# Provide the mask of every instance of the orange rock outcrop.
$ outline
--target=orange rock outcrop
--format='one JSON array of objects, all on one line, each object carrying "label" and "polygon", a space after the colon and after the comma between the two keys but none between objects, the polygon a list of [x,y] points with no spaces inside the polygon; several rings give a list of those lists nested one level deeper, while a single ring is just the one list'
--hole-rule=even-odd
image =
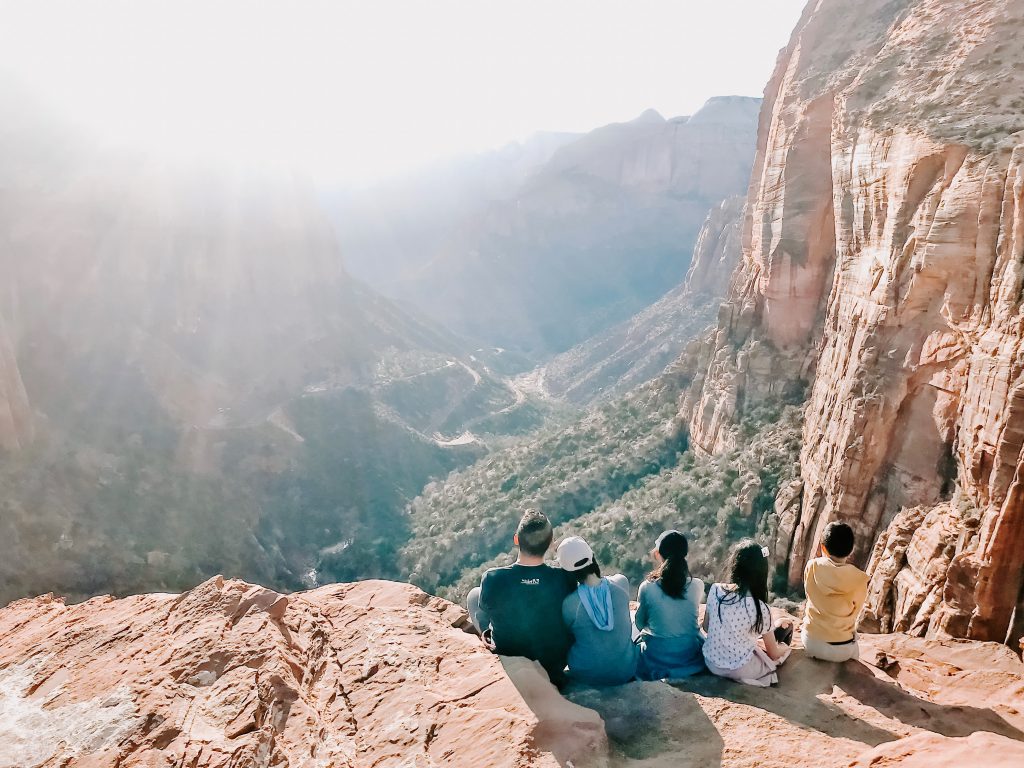
[{"label": "orange rock outcrop", "polygon": [[[487,652],[476,637],[461,631],[466,612],[408,585],[374,581],[332,586],[289,596],[218,577],[182,595],[152,594],[119,599],[98,598],[71,607],[49,596],[19,601],[0,611],[0,766],[149,767],[171,765],[202,767],[278,766],[305,767],[474,765],[479,766],[558,766],[555,757],[543,747],[539,722],[503,671],[499,658]],[[601,753],[604,735],[599,718],[589,712],[594,723],[569,722],[581,735],[574,744]]]},{"label": "orange rock outcrop", "polygon": [[788,559],[788,580],[795,586],[828,521],[847,520],[858,533],[857,561],[871,565],[873,590],[867,619],[878,627],[1007,642],[1024,633],[1024,496],[1024,266],[1024,140],[1024,46],[1018,33],[1024,20],[1024,3],[1017,0],[920,0],[909,2],[810,2],[766,89],[743,235],[743,254],[714,334],[696,357],[699,373],[683,404],[696,449],[714,453],[731,444],[732,426],[748,406],[770,396],[807,392],[799,483],[779,499],[773,530],[776,551]]},{"label": "orange rock outcrop", "polygon": [[148,594],[119,599],[100,597],[72,606],[50,596],[18,601],[0,610],[0,768],[423,768],[470,765],[491,768],[639,768],[654,765],[736,768],[838,768],[853,765],[970,765],[982,749],[991,768],[1017,766],[1024,757],[1024,666],[1008,648],[992,643],[929,640],[897,634],[865,636],[862,661],[839,666],[809,659],[798,647],[780,671],[781,685],[757,690],[707,674],[676,682],[638,682],[601,690],[571,685],[563,699],[536,662],[491,655],[466,627],[466,611],[405,584],[377,581],[343,584],[287,595],[218,576],[183,594]]}]

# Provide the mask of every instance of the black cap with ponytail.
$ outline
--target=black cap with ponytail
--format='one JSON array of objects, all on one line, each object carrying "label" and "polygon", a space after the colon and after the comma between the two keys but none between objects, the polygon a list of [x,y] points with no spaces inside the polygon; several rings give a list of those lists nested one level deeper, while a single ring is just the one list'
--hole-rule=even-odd
[{"label": "black cap with ponytail", "polygon": [[686,557],[688,553],[688,541],[683,534],[674,530],[662,533],[656,542],[655,549],[663,559],[661,565],[647,576],[649,581],[658,583],[665,594],[676,599],[683,598],[687,587],[692,580],[690,574]]}]

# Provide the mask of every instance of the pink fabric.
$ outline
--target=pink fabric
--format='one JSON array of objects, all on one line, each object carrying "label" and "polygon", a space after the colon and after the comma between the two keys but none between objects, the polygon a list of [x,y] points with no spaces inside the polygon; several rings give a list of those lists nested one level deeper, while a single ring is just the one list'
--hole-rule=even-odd
[{"label": "pink fabric", "polygon": [[742,666],[733,670],[720,668],[713,665],[707,664],[710,671],[715,675],[735,680],[745,684],[761,687],[768,687],[772,684],[778,682],[777,665],[759,645],[754,650],[753,656]]}]

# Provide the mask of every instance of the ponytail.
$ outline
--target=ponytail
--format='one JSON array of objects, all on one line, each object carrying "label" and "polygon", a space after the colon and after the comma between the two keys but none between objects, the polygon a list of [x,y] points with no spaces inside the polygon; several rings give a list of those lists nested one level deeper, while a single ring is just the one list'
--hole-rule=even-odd
[{"label": "ponytail", "polygon": [[647,576],[649,582],[658,582],[663,592],[670,597],[680,599],[684,597],[687,588],[692,580],[689,570],[686,557],[688,552],[688,543],[685,537],[677,531],[667,531],[659,537],[655,548],[663,559],[661,565]]}]

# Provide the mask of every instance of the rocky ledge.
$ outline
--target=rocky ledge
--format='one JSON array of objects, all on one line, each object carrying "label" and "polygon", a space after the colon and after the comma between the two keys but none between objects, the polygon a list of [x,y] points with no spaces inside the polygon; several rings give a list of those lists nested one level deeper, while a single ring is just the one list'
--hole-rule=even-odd
[{"label": "rocky ledge", "polygon": [[462,609],[404,584],[376,581],[342,584],[287,596],[219,576],[184,594],[102,598],[71,606],[51,596],[18,601],[0,610],[0,768],[284,768],[367,768],[448,766],[608,768],[612,766],[761,766],[765,768],[974,765],[982,754],[988,768],[1024,765],[1024,666],[1006,646],[968,641],[935,641],[898,635],[867,636],[864,662],[837,667],[807,659],[798,649],[783,669],[781,686],[768,690],[753,689],[704,675],[676,684],[638,683],[607,690],[575,689],[563,699],[533,662],[492,656],[467,631]]},{"label": "rocky ledge", "polygon": [[494,656],[461,629],[466,615],[453,605],[404,584],[374,581],[335,585],[286,597],[266,589],[217,577],[182,595],[154,594],[117,599],[99,597],[72,607],[50,596],[17,601],[0,613],[0,767],[41,766],[239,768],[245,767],[338,768],[373,766],[555,766],[558,762],[537,742],[537,721]]}]

